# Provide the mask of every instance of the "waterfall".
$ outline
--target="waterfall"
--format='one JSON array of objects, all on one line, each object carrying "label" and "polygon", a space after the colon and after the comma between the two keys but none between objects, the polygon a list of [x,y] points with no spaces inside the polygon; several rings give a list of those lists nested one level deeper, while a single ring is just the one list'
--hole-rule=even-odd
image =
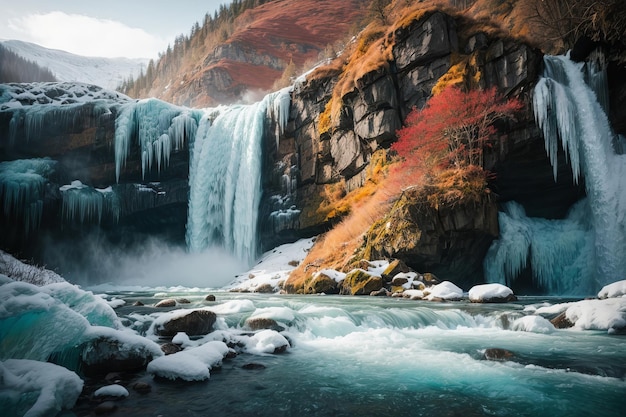
[{"label": "waterfall", "polygon": [[[607,107],[606,76],[603,65],[575,63],[565,56],[545,56],[545,73],[536,85],[533,98],[535,118],[544,135],[546,151],[553,167],[555,180],[557,173],[557,153],[560,143],[571,166],[575,182],[584,177],[587,197],[586,212],[583,217],[589,222],[592,244],[587,245],[580,242],[575,260],[562,254],[573,252],[563,246],[549,255],[545,253],[530,260],[534,275],[546,289],[556,291],[567,288],[569,292],[591,290],[623,278],[623,273],[626,268],[626,196],[623,177],[626,172],[625,156],[617,154],[614,148],[615,138],[603,106]],[[520,228],[510,227],[511,214],[503,213],[500,217],[503,227],[500,240],[495,242],[485,260],[485,268],[489,279],[493,281],[510,281],[526,262],[520,254],[508,259],[500,252],[514,247],[506,242],[512,240],[511,233],[520,233]],[[538,226],[544,219],[529,219],[521,214],[513,217],[533,226],[524,229],[531,246],[519,245],[517,250],[539,252],[536,248],[540,241],[549,241],[552,246],[564,241],[562,228],[546,234],[546,227]],[[569,218],[560,222],[570,221],[566,229],[569,234],[577,227]],[[589,270],[572,268],[582,262]],[[573,281],[589,281],[576,286]],[[562,267],[554,268],[554,263],[562,263]]]},{"label": "waterfall", "polygon": [[250,105],[236,105],[228,107],[220,107],[207,113],[201,120],[191,150],[189,183],[190,187],[188,218],[186,238],[189,251],[201,251],[213,245],[221,246],[249,265],[257,256],[257,229],[258,211],[261,195],[262,141],[268,117],[276,117],[280,132],[286,125],[290,101],[288,89],[267,95],[261,102]]}]

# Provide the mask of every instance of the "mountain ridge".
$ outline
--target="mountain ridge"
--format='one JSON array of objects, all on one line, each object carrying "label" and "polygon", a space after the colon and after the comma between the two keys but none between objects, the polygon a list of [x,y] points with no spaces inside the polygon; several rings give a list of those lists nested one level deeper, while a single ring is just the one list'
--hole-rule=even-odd
[{"label": "mountain ridge", "polygon": [[89,57],[78,55],[65,51],[47,48],[37,44],[18,40],[0,40],[0,44],[27,60],[35,62],[40,66],[48,68],[59,82],[81,82],[96,85],[108,89],[117,89],[127,77],[138,75],[143,68],[148,64],[148,59]]}]

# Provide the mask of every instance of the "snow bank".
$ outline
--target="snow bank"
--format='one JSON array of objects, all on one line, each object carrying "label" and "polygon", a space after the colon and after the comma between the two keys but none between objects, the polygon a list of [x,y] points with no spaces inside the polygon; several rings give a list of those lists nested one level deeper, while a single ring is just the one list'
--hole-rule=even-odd
[{"label": "snow bank", "polygon": [[173,380],[180,379],[187,381],[200,381],[209,379],[210,375],[210,369],[215,366],[220,364],[225,355],[228,353],[229,349],[225,343],[220,341],[210,341],[198,347],[190,348],[184,350],[170,355],[160,357],[150,362],[147,367],[147,371],[152,374],[160,377]]},{"label": "snow bank", "polygon": [[55,415],[63,409],[68,409],[72,408],[81,392],[83,387],[83,381],[73,372],[54,364],[22,359],[10,359],[4,362],[0,362],[0,404],[2,404],[2,414],[7,416],[20,415],[27,417]]},{"label": "snow bank", "polygon": [[3,274],[16,281],[28,282],[28,283],[41,286],[42,285],[61,282],[65,282],[65,280],[59,275],[53,271],[44,268],[26,264],[18,260],[9,254],[0,250],[0,274]]},{"label": "snow bank", "polygon": [[513,291],[511,289],[504,285],[496,283],[489,284],[477,285],[473,287],[469,290],[469,297],[470,301],[475,302],[488,302],[492,300],[505,299],[508,297],[513,295]]},{"label": "snow bank", "polygon": [[256,265],[250,270],[236,277],[234,281],[229,285],[224,289],[243,291],[252,291],[268,283],[277,290],[280,282],[286,280],[291,272],[295,269],[297,265],[303,261],[314,242],[315,238],[308,239],[302,239],[296,242],[279,246],[261,256]]}]

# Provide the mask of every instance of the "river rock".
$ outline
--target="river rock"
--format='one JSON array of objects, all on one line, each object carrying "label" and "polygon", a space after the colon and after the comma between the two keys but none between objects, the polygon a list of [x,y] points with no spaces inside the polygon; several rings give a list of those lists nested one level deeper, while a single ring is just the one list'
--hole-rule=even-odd
[{"label": "river rock", "polygon": [[496,283],[477,285],[469,289],[469,300],[474,303],[504,303],[517,300],[517,298],[511,289],[504,285]]},{"label": "river rock", "polygon": [[336,280],[330,277],[322,272],[319,272],[313,277],[305,288],[305,293],[308,294],[339,294],[339,285]]},{"label": "river rock", "polygon": [[382,278],[371,274],[361,269],[355,269],[347,274],[343,282],[340,290],[340,294],[345,295],[367,295],[374,291],[377,291],[381,289],[383,285]]},{"label": "river rock", "polygon": [[216,301],[216,299],[215,295],[210,294],[205,297],[205,301],[212,302]]},{"label": "river rock", "polygon": [[172,299],[164,299],[155,304],[155,307],[172,307],[176,306],[176,300]]},{"label": "river rock", "polygon": [[161,349],[165,355],[168,355],[176,353],[182,350],[182,349],[179,345],[172,343],[166,343],[162,345],[161,344]]},{"label": "river rock", "polygon": [[255,293],[261,293],[270,294],[275,292],[275,289],[271,284],[267,283],[261,285],[254,290]]},{"label": "river rock", "polygon": [[392,294],[384,287],[376,291],[373,291],[368,295],[373,296],[389,296]]},{"label": "river rock", "polygon": [[[381,277],[385,282],[391,282],[396,276],[401,273],[406,273],[410,272],[410,268],[402,261],[398,259],[393,259],[395,260],[391,261],[385,270],[382,272]],[[392,281],[392,285],[404,285],[402,284],[394,284]],[[404,283],[408,282],[407,279]]]},{"label": "river rock", "polygon": [[172,319],[160,325],[155,326],[155,333],[160,336],[174,337],[178,332],[183,332],[190,336],[207,334],[213,331],[213,326],[216,320],[216,315],[214,312],[205,310],[194,310],[183,316]]},{"label": "river rock", "polygon": [[567,312],[563,312],[551,320],[550,321],[555,328],[560,329],[564,329],[573,327],[575,325],[567,318],[566,313]]},{"label": "river rock", "polygon": [[265,365],[256,363],[249,363],[242,365],[242,369],[249,370],[261,370],[266,368]]},{"label": "river rock", "polygon": [[175,301],[178,303],[181,304],[188,304],[192,303],[187,299],[185,298],[181,298]]},{"label": "river rock", "polygon": [[499,348],[487,348],[484,353],[484,359],[494,361],[506,361],[510,360],[515,357],[514,353],[508,350]]},{"label": "river rock", "polygon": [[151,385],[147,383],[142,381],[137,381],[132,387],[135,391],[141,394],[145,394],[150,393],[152,389]]},{"label": "river rock", "polygon": [[[130,348],[125,346],[124,342],[103,336],[96,338],[81,345],[77,348],[81,351],[80,360],[81,362],[80,367],[86,376],[106,375],[111,372],[133,372],[141,370],[145,368],[147,363],[151,361],[157,352],[152,351],[150,346],[146,345],[137,345]],[[154,348],[158,349],[158,345],[154,345]]]},{"label": "river rock", "polygon": [[109,401],[105,401],[95,407],[94,412],[96,415],[107,414],[114,412],[118,408],[117,404],[114,403],[116,402]]},{"label": "river rock", "polygon": [[253,331],[259,330],[266,329],[274,330],[279,332],[285,330],[284,327],[280,326],[275,320],[270,318],[257,317],[253,317],[247,319],[244,326],[249,329]]}]

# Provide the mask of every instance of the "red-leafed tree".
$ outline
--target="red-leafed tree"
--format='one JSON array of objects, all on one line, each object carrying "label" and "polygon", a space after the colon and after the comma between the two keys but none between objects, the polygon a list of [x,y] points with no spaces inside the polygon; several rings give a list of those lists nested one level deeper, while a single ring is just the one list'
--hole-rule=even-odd
[{"label": "red-leafed tree", "polygon": [[505,99],[498,94],[496,89],[463,91],[457,87],[451,86],[431,98],[422,110],[413,109],[406,118],[405,126],[397,131],[398,141],[391,147],[410,165],[417,164],[424,167],[427,172],[435,168],[461,168],[471,166],[483,167],[483,149],[492,144],[496,131],[494,124],[497,120],[509,118],[523,107],[522,103],[516,99]]}]

